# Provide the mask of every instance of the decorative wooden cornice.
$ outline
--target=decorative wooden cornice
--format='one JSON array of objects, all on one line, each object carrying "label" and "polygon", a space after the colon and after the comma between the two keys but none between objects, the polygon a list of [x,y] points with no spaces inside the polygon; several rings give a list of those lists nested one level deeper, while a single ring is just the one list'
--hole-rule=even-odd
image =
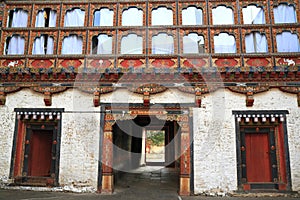
[{"label": "decorative wooden cornice", "polygon": [[32,87],[31,89],[36,92],[38,92],[44,94],[44,102],[46,106],[51,106],[52,104],[52,94],[62,92],[68,89],[66,88],[68,87]]},{"label": "decorative wooden cornice", "polygon": [[254,94],[264,92],[269,90],[269,86],[268,84],[256,86],[247,86],[246,84],[242,84],[238,86],[236,86],[228,87],[228,89],[234,92],[235,92],[247,95],[246,96],[246,106],[249,107],[253,106],[254,100]]}]

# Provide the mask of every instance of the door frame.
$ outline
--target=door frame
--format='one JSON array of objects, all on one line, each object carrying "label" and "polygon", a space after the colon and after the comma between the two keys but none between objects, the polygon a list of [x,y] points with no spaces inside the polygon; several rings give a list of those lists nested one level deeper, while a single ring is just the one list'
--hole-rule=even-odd
[{"label": "door frame", "polygon": [[[233,115],[235,116],[236,134],[236,145],[237,165],[238,191],[254,191],[258,190],[269,191],[291,191],[292,189],[291,180],[290,163],[288,142],[286,118],[288,111],[284,110],[276,110],[272,111],[268,110],[261,110],[257,111],[233,111]],[[247,165],[246,160],[245,134],[258,133],[261,132],[268,132],[270,145],[269,143],[271,167],[272,182],[266,183],[251,183],[247,181],[247,173],[246,169]]]},{"label": "door frame", "polygon": [[100,122],[101,126],[100,131],[100,135],[99,150],[100,148],[98,171],[98,192],[109,193],[113,193],[114,189],[114,174],[112,166],[113,162],[113,126],[118,119],[133,119],[137,116],[142,115],[153,115],[159,118],[161,118],[167,121],[175,121],[178,123],[180,130],[180,147],[181,151],[180,162],[179,188],[178,191],[179,195],[188,196],[193,193],[193,186],[194,182],[193,177],[193,123],[192,108],[195,104],[160,104],[165,108],[151,109],[143,104],[136,103],[136,104],[121,103],[117,104],[102,104],[100,109],[101,111]]},{"label": "door frame", "polygon": [[[61,116],[64,109],[56,108],[57,109],[41,108],[15,108],[16,116],[13,144],[11,160],[10,174],[9,178],[13,179],[15,185],[43,186],[59,186],[59,171],[60,155],[61,133]],[[32,177],[28,176],[28,154],[30,150],[29,142],[31,130],[53,130],[52,145],[52,160],[51,164],[50,177]]]}]

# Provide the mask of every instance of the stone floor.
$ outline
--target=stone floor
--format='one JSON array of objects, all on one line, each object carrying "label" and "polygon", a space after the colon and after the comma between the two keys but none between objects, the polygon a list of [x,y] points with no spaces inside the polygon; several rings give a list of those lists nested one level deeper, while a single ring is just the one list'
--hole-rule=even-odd
[{"label": "stone floor", "polygon": [[72,193],[68,192],[30,191],[20,190],[20,188],[0,189],[0,200],[81,200],[85,199],[96,200],[158,200],[224,200],[230,200],[257,200],[257,195],[260,200],[291,200],[300,199],[299,197],[287,196],[281,196],[270,194],[263,195],[261,194],[249,196],[229,197],[228,196],[222,197],[193,196],[187,197],[182,197],[178,196],[178,171],[172,168],[150,167],[143,167],[138,169],[134,170],[129,173],[121,173],[117,176],[114,194],[110,195],[91,193]]}]

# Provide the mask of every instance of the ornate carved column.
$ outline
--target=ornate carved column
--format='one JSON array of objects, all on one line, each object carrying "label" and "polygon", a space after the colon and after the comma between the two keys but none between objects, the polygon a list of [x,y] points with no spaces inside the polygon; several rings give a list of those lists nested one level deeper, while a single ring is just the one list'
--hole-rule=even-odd
[{"label": "ornate carved column", "polygon": [[190,152],[190,133],[189,126],[188,115],[181,115],[178,120],[178,122],[181,128],[181,145],[180,149],[181,153],[180,164],[180,182],[179,195],[189,196],[190,194],[190,176],[191,172],[190,159],[191,159]]},{"label": "ornate carved column", "polygon": [[113,193],[114,188],[113,177],[113,171],[112,167],[113,163],[113,140],[112,142],[113,136],[112,127],[114,123],[114,119],[112,114],[106,114],[105,117],[104,132],[103,139],[102,158],[102,189],[101,191],[105,193]]}]

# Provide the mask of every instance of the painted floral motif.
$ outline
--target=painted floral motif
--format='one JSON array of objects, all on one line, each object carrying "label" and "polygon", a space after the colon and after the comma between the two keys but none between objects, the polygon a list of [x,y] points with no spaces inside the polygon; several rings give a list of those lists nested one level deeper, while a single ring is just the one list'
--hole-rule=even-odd
[{"label": "painted floral motif", "polygon": [[94,60],[90,62],[90,66],[87,67],[100,68],[107,68],[111,66],[112,64],[113,63],[109,60],[108,60],[96,59],[98,60]]},{"label": "painted floral motif", "polygon": [[66,68],[71,66],[75,68],[77,68],[81,66],[82,64],[83,63],[79,60],[64,60],[60,63],[61,65],[62,66]]},{"label": "painted floral motif", "polygon": [[33,60],[35,61],[31,62],[31,66],[34,68],[50,68],[53,64],[54,63],[49,60]]},{"label": "painted floral motif", "polygon": [[124,60],[120,62],[120,64],[121,66],[126,68],[131,67],[138,67],[144,64],[141,60],[134,60],[130,59],[132,60]]},{"label": "painted floral motif", "polygon": [[159,68],[166,67],[170,68],[171,67],[175,65],[175,62],[173,60],[169,59],[155,59],[152,63],[152,65]]},{"label": "painted floral motif", "polygon": [[205,60],[201,59],[188,59],[184,61],[183,64],[185,67],[202,67],[206,65],[207,63]]},{"label": "painted floral motif", "polygon": [[261,66],[266,66],[270,63],[267,59],[263,58],[250,58],[252,59],[248,59],[246,62],[247,65],[252,66],[258,66],[256,67]]},{"label": "painted floral motif", "polygon": [[219,67],[227,67],[225,66],[233,67],[237,65],[238,63],[238,61],[234,59],[225,59],[221,58],[223,59],[217,59],[215,62],[215,64]]}]

